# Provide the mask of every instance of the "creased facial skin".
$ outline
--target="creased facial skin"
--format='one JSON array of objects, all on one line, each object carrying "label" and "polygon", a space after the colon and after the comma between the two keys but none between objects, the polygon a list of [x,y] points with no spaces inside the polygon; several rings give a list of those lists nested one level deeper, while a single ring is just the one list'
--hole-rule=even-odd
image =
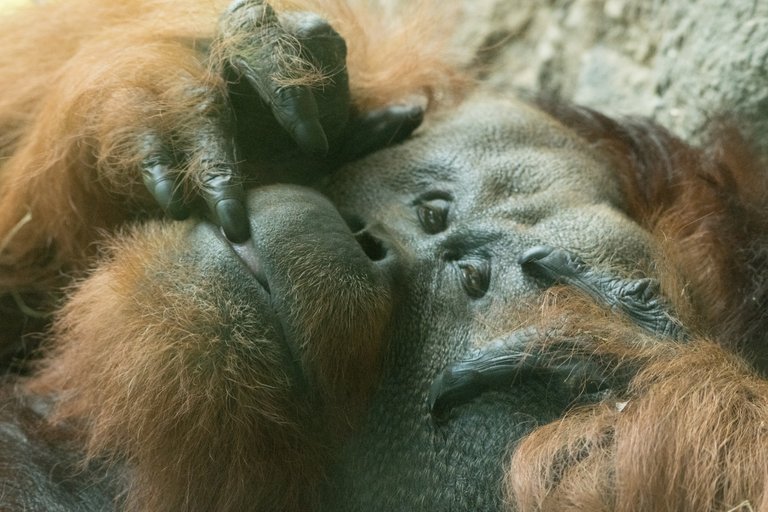
[{"label": "creased facial skin", "polygon": [[[93,461],[110,460],[129,471],[128,510],[238,510],[257,502],[262,509],[299,510],[502,510],[501,483],[508,454],[517,440],[538,425],[558,418],[572,398],[560,382],[537,377],[508,389],[484,393],[438,422],[426,407],[430,385],[441,371],[473,349],[512,331],[537,311],[530,306],[544,286],[521,271],[518,256],[533,246],[547,245],[571,250],[592,265],[627,275],[652,268],[649,235],[624,215],[612,169],[591,153],[583,141],[547,116],[524,104],[500,99],[475,99],[423,128],[411,139],[339,170],[318,187],[325,196],[304,187],[277,185],[253,190],[248,197],[252,242],[232,245],[208,222],[148,223],[117,243],[112,256],[74,295],[58,321],[55,350],[28,389],[60,398],[55,418],[83,426],[86,450]],[[175,411],[159,419],[156,410]],[[190,479],[206,484],[189,487]]]},{"label": "creased facial skin", "polygon": [[[396,269],[394,326],[385,360],[385,372],[362,430],[346,444],[333,475],[328,510],[417,510],[427,505],[430,510],[500,510],[503,461],[516,440],[534,427],[560,416],[568,402],[558,383],[535,379],[502,393],[490,392],[454,411],[448,422],[436,422],[429,416],[426,394],[437,373],[471,349],[517,328],[519,320],[536,313],[528,306],[541,290],[538,283],[523,274],[516,260],[525,249],[542,244],[571,249],[593,264],[626,274],[649,269],[651,244],[648,235],[623,214],[612,169],[592,154],[583,141],[543,114],[523,104],[500,100],[473,100],[446,119],[433,123],[403,145],[380,152],[333,175],[323,189],[342,211],[353,212],[394,250],[401,264]],[[467,265],[487,273],[487,291],[481,294],[462,280]],[[425,215],[425,209],[443,212]]]}]

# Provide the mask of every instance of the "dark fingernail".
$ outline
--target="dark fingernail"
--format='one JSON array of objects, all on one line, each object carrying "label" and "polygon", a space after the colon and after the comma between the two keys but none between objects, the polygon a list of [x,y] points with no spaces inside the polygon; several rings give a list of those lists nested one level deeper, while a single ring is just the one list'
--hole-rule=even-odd
[{"label": "dark fingernail", "polygon": [[296,142],[301,150],[306,153],[313,156],[322,157],[327,155],[329,148],[328,141],[319,120],[306,120],[296,124],[293,135]]},{"label": "dark fingernail", "polygon": [[174,184],[173,180],[169,179],[161,179],[154,182],[154,185],[151,191],[156,201],[161,207],[164,210],[168,210],[168,206],[170,205],[172,199]]},{"label": "dark fingernail", "polygon": [[241,202],[235,199],[225,199],[220,201],[216,204],[215,213],[227,239],[233,243],[242,243],[250,238],[250,228],[245,207]]},{"label": "dark fingernail", "polygon": [[536,261],[540,260],[550,255],[554,251],[554,247],[546,246],[542,245],[531,248],[522,253],[518,259],[518,264],[523,265]]},{"label": "dark fingernail", "polygon": [[392,120],[396,122],[396,128],[391,137],[391,142],[393,143],[402,141],[420,126],[424,118],[424,110],[421,106],[407,105],[409,106],[393,107],[390,113]]},{"label": "dark fingernail", "polygon": [[429,392],[428,405],[433,418],[438,420],[445,419],[452,408],[472,400],[484,391],[485,387],[479,378],[479,373],[474,368],[472,363],[457,363],[443,371],[433,382]]},{"label": "dark fingernail", "polygon": [[394,115],[412,123],[416,122],[421,123],[425,113],[424,108],[418,105],[403,105],[401,106],[395,106],[391,107],[392,111]]},{"label": "dark fingernail", "polygon": [[183,200],[176,184],[170,178],[156,183],[154,191],[154,196],[156,200],[167,214],[172,218],[176,220],[184,220],[189,216],[190,212],[183,204]]},{"label": "dark fingernail", "polygon": [[166,163],[159,163],[155,164],[149,163],[143,170],[143,177],[145,185],[152,195],[155,200],[167,215],[176,220],[183,220],[187,218],[190,213],[189,209],[185,206],[182,192],[178,184],[173,178]]},{"label": "dark fingernail", "polygon": [[449,419],[453,401],[446,382],[446,377],[445,372],[437,376],[430,388],[427,404],[432,420],[436,423],[444,423]]}]

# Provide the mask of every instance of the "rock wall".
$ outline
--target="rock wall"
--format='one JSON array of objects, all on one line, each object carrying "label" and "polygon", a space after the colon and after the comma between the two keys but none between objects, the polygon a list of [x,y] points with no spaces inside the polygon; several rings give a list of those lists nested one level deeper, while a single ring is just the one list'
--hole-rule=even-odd
[{"label": "rock wall", "polygon": [[461,2],[461,16],[466,21],[456,35],[470,63],[479,66],[487,87],[502,90],[513,88],[539,90],[555,94],[615,115],[634,114],[651,116],[680,135],[695,139],[699,137],[711,116],[732,113],[743,122],[745,128],[768,151],[768,137],[761,137],[768,127],[768,0],[453,0]]}]

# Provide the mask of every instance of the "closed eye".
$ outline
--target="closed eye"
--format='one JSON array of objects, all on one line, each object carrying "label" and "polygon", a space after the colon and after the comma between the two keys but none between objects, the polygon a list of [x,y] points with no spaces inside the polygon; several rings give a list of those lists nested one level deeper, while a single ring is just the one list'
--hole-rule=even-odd
[{"label": "closed eye", "polygon": [[423,230],[428,234],[436,234],[445,230],[447,226],[448,203],[443,200],[436,200],[420,204],[417,208],[417,214]]},{"label": "closed eye", "polygon": [[461,261],[457,262],[460,275],[460,279],[463,287],[469,297],[476,299],[483,297],[487,292],[489,288],[491,271],[490,270],[490,263],[486,260],[470,260],[468,261]]}]

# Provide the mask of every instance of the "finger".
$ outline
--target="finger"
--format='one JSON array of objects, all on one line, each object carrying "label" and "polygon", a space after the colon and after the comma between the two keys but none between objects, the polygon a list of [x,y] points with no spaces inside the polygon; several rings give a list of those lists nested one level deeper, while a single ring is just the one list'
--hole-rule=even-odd
[{"label": "finger", "polygon": [[318,107],[310,87],[287,87],[279,90],[273,96],[271,105],[273,114],[278,122],[298,145],[301,150],[307,154],[320,157],[324,156],[328,153],[329,145],[325,132],[320,122]]},{"label": "finger", "polygon": [[515,336],[511,339],[498,341],[475,352],[466,359],[453,364],[440,373],[431,385],[428,400],[430,413],[438,422],[446,419],[453,408],[471,401],[489,389],[507,387],[512,384],[518,373],[521,362],[525,359],[524,341]]},{"label": "finger", "polygon": [[[585,290],[592,284],[589,280],[584,280],[581,276],[591,270],[584,261],[572,252],[547,246],[536,246],[526,251],[519,257],[518,262],[525,272],[545,282],[548,286],[556,284],[573,284]],[[595,289],[593,294],[598,295],[600,290]]]},{"label": "finger", "polygon": [[177,220],[182,220],[188,217],[190,213],[189,209],[184,203],[184,196],[177,172],[173,171],[174,163],[169,150],[158,136],[147,134],[142,142],[142,150],[146,156],[142,159],[141,168],[143,182],[150,193],[166,214]]},{"label": "finger", "polygon": [[364,113],[356,117],[350,122],[345,145],[342,151],[341,157],[348,160],[355,159],[385,147],[400,142],[410,136],[414,130],[420,126],[424,118],[424,108],[418,105],[392,105],[384,108]]},{"label": "finger", "polygon": [[525,251],[520,257],[518,261],[526,273],[543,281],[546,285],[563,284],[580,290],[601,304],[625,314],[637,324],[653,334],[678,340],[684,340],[687,336],[681,324],[674,316],[669,305],[661,294],[658,281],[649,278],[633,279],[625,279],[594,269],[576,255],[568,251],[547,246],[538,246]]},{"label": "finger", "polygon": [[[251,84],[265,103],[270,107],[276,119],[304,153],[324,157],[331,142],[339,137],[347,123],[349,115],[350,96],[346,63],[347,48],[344,40],[325,19],[313,13],[301,12],[282,13],[278,18],[269,6],[260,2],[240,2],[236,10],[228,14],[220,30],[222,36],[240,42],[231,49],[230,65]],[[248,32],[251,37],[243,37]]]},{"label": "finger", "polygon": [[299,53],[303,61],[308,64],[307,71],[319,75],[314,79],[318,82],[308,84],[317,104],[320,123],[330,144],[340,136],[348,121],[350,109],[350,95],[348,74],[346,65],[347,47],[344,40],[325,19],[316,14],[307,12],[288,12],[280,15],[280,22],[286,32],[295,37],[298,42]]},{"label": "finger", "polygon": [[329,147],[328,140],[321,122],[319,109],[311,88],[306,86],[282,86],[269,78],[263,76],[267,71],[258,71],[241,59],[233,59],[232,65],[238,73],[245,77],[268,107],[277,122],[298,146],[301,151],[309,155],[322,157],[327,154]]},{"label": "finger", "polygon": [[226,237],[233,243],[242,243],[250,237],[250,227],[245,204],[245,190],[235,162],[234,147],[233,143],[227,134],[227,130],[215,121],[211,122],[199,130],[191,163],[197,170],[200,193],[216,223],[221,227]]},{"label": "finger", "polygon": [[236,177],[233,169],[223,166],[219,166],[208,170],[204,174],[202,180],[201,194],[214,218],[215,222],[221,227],[227,239],[234,243],[242,243],[250,238],[250,229],[245,202],[245,191],[243,185]]},{"label": "finger", "polygon": [[227,39],[240,34],[243,27],[248,32],[255,28],[263,26],[270,26],[277,23],[277,16],[269,3],[263,0],[233,0],[221,16],[219,23],[219,34]]},{"label": "finger", "polygon": [[214,49],[221,53],[221,58],[235,71],[242,75],[266,101],[275,87],[269,80],[269,76],[277,76],[279,69],[276,59],[287,56],[280,52],[279,42],[285,40],[285,32],[282,28],[276,14],[270,5],[262,0],[237,0],[231,4],[220,20],[217,36],[214,42]]},{"label": "finger", "polygon": [[540,344],[541,337],[535,330],[526,329],[513,332],[510,336],[495,341],[476,350],[466,358],[451,365],[438,375],[430,388],[428,404],[433,419],[438,422],[447,419],[453,409],[470,402],[489,391],[508,391],[517,382],[533,376],[545,376],[554,384],[564,385],[573,396],[581,394],[589,383],[595,388],[605,389],[609,382],[595,362],[587,358],[575,358],[572,350],[568,350],[568,340],[551,346]]},{"label": "finger", "polygon": [[346,74],[346,63],[347,49],[345,41],[335,29],[323,18],[315,13],[307,12],[288,12],[280,15],[279,21],[284,30],[296,38],[300,45],[301,52],[313,62],[318,64],[329,75]]}]

